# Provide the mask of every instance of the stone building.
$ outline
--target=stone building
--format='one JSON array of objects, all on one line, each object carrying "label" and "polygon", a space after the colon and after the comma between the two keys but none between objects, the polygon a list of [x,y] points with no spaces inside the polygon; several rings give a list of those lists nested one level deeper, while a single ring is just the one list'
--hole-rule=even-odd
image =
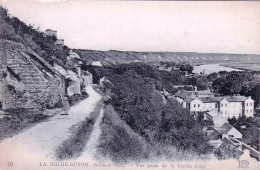
[{"label": "stone building", "polygon": [[50,29],[46,29],[45,31],[45,35],[50,36],[57,36],[57,31],[54,31]]},{"label": "stone building", "polygon": [[7,41],[4,44],[4,40],[0,40],[1,45],[3,45],[5,50],[1,49],[1,58],[7,60],[0,64],[4,63],[6,70],[2,69],[2,74],[4,78],[1,81],[1,100],[2,110],[22,109],[37,109],[45,107],[53,107],[61,100],[60,95],[65,95],[65,77],[60,74],[49,64],[41,57],[32,50],[24,46],[23,44],[12,41]]}]

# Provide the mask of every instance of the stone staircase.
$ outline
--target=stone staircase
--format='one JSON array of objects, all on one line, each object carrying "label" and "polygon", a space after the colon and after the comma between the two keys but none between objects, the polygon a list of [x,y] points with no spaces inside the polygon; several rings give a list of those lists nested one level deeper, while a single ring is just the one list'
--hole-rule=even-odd
[{"label": "stone staircase", "polygon": [[[32,51],[32,50],[25,47],[20,43],[15,42],[11,41],[7,41],[6,46],[7,66],[16,74],[21,78],[16,84],[13,90],[7,89],[9,88],[4,88],[5,92],[5,97],[3,100],[3,109],[20,109],[18,108],[32,109],[48,107],[53,107],[56,103],[60,101],[60,95],[65,93],[64,87],[65,85],[63,76],[60,75],[53,71],[50,65],[42,58]],[[25,84],[25,89],[21,91],[18,90],[20,84]]]}]

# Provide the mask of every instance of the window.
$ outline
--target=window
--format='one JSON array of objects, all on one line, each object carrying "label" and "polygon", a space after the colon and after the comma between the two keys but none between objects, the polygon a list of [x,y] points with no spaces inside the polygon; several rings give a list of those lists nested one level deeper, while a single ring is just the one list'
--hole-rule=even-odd
[{"label": "window", "polygon": [[221,107],[223,107],[223,104],[221,104]]},{"label": "window", "polygon": [[248,102],[247,105],[248,107]]},{"label": "window", "polygon": [[198,107],[200,107],[200,104],[198,104]]},{"label": "window", "polygon": [[196,104],[194,104],[194,108],[196,108]]},{"label": "window", "polygon": [[225,107],[227,107],[227,103],[226,102]]},{"label": "window", "polygon": [[249,111],[252,113],[252,110]]},{"label": "window", "polygon": [[252,103],[250,103],[250,106],[252,106]]},{"label": "window", "polygon": [[248,110],[245,111],[248,113]]}]

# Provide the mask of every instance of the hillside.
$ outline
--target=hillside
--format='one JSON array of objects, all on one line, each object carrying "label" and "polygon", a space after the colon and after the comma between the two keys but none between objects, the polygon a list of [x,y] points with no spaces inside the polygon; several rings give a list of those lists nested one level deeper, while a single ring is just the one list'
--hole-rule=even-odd
[{"label": "hillside", "polygon": [[260,59],[260,55],[246,54],[232,54],[210,53],[206,53],[184,52],[143,52],[121,51],[113,51],[115,50],[108,51],[86,50],[75,50],[81,57],[81,58],[87,62],[92,61],[97,61],[95,60],[101,61],[104,65],[111,64],[117,64],[135,62],[146,62],[150,63],[163,61],[182,62],[186,62],[194,64],[215,63],[241,63],[241,61],[245,63],[251,62],[255,63],[259,63]]}]

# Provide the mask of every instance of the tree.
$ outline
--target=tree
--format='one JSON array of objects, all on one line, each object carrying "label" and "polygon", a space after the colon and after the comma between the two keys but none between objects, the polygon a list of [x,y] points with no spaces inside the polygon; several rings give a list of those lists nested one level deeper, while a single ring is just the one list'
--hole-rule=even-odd
[{"label": "tree", "polygon": [[260,100],[260,85],[258,85],[256,86],[250,90],[246,93],[247,96],[251,96],[254,101],[255,99],[255,107],[259,106]]},{"label": "tree", "polygon": [[193,69],[193,67],[189,64],[181,64],[179,69],[182,71],[187,71],[190,75],[192,73]]}]

